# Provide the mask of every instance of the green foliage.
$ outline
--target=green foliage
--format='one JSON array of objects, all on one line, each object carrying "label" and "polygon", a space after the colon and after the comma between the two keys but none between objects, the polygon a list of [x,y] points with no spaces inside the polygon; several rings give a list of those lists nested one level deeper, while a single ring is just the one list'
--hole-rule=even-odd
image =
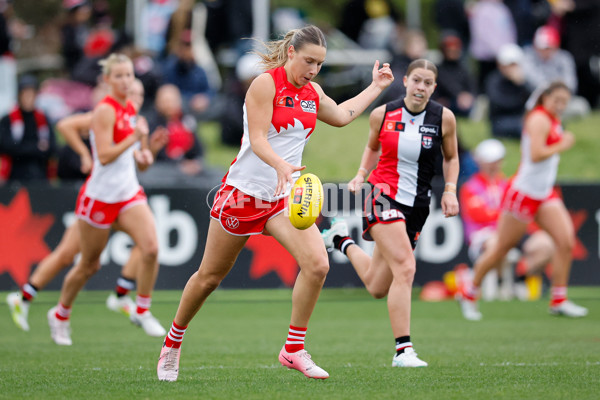
[{"label": "green foliage", "polygon": [[[298,372],[285,369],[277,362],[277,355],[286,338],[291,302],[291,290],[217,290],[191,323],[185,336],[180,367],[180,378],[176,383],[159,382],[156,377],[156,364],[163,338],[150,338],[123,316],[107,310],[104,301],[108,293],[103,291],[84,291],[79,296],[72,313],[73,347],[61,347],[51,343],[46,318],[46,311],[55,304],[58,293],[42,292],[30,309],[31,332],[25,333],[17,329],[4,311],[0,340],[2,352],[0,367],[0,399],[30,398],[41,399],[300,399],[520,399],[596,399],[598,394],[598,371],[600,367],[599,322],[597,288],[572,288],[571,298],[592,310],[588,318],[573,320],[547,315],[547,299],[534,302],[495,302],[482,304],[483,321],[474,323],[463,320],[454,301],[432,303],[414,300],[411,338],[420,357],[431,365],[422,369],[394,369],[390,366],[394,350],[394,339],[390,330],[385,300],[374,300],[362,289],[325,289],[322,294],[312,319],[307,339],[307,347],[316,362],[331,374],[327,381],[309,380]],[[174,317],[181,291],[156,291],[152,311],[166,326]]]},{"label": "green foliage", "polygon": [[[319,122],[304,151],[303,164],[307,166],[307,172],[315,173],[324,182],[345,182],[353,178],[357,171],[368,134],[368,117],[363,115],[346,127],[336,128]],[[559,182],[600,182],[600,168],[598,168],[597,158],[600,153],[600,140],[598,140],[598,126],[600,126],[600,113],[597,112],[586,118],[566,123],[565,129],[572,131],[576,136],[576,143],[574,147],[561,155],[561,161],[559,169]],[[225,147],[220,144],[217,124],[206,124],[199,130],[207,148],[208,163],[222,168],[226,170],[237,153],[238,148]],[[457,122],[458,133],[462,144],[467,148],[472,149],[482,140],[492,136],[488,122],[476,122],[466,119],[462,119]],[[510,176],[516,172],[520,158],[519,140],[502,139],[508,150],[504,166],[505,175]]]}]

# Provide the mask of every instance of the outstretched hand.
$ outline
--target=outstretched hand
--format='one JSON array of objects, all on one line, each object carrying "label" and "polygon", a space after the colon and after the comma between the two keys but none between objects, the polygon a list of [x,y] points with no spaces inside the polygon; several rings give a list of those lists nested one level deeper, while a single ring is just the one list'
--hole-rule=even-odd
[{"label": "outstretched hand", "polygon": [[394,77],[390,67],[390,63],[384,63],[380,69],[379,66],[379,60],[376,60],[373,69],[373,81],[378,87],[382,89],[382,90],[386,88],[394,81]]},{"label": "outstretched hand", "polygon": [[282,160],[280,164],[276,167],[278,183],[275,191],[275,197],[285,192],[287,188],[287,184],[294,185],[294,180],[292,176],[293,173],[304,170],[307,166],[295,166],[288,163]]}]

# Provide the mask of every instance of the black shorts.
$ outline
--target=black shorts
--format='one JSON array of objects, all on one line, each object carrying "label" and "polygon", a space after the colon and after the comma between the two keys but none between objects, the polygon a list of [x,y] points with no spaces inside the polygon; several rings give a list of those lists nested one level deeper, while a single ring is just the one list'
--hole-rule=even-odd
[{"label": "black shorts", "polygon": [[407,233],[414,251],[419,237],[430,211],[430,207],[413,207],[404,205],[398,202],[381,192],[381,190],[372,186],[370,191],[365,200],[363,212],[363,239],[370,241],[374,241],[368,230],[377,223],[387,224],[402,220],[405,221]]}]

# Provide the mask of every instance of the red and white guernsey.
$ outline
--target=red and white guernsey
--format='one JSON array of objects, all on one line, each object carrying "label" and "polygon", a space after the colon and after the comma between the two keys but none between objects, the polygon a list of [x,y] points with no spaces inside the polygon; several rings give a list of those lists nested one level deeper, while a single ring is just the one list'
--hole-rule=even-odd
[{"label": "red and white guernsey", "polygon": [[[140,147],[138,141],[126,150],[114,161],[105,165],[101,164],[98,159],[94,132],[90,130],[90,140],[92,148],[93,166],[92,171],[85,184],[85,196],[107,203],[116,203],[128,200],[135,196],[141,188],[137,179],[135,161],[133,155],[134,150]],[[108,95],[101,102],[109,105],[115,109],[116,118],[113,130],[113,143],[118,143],[134,132],[136,117],[136,111],[132,103],[128,100],[125,107]]]},{"label": "red and white guernsey", "polygon": [[[293,165],[300,166],[302,161],[302,154],[304,147],[315,128],[320,97],[310,82],[301,88],[297,88],[288,82],[285,69],[281,67],[267,71],[274,80],[276,91],[273,101],[273,114],[267,138],[270,145],[275,152],[287,162]],[[277,185],[277,175],[275,169],[264,162],[252,151],[249,138],[247,111],[244,103],[244,132],[239,153],[230,168],[223,181],[249,195],[268,201],[273,201],[288,196],[290,188],[289,184],[285,193],[275,197],[274,193]],[[300,171],[292,175],[295,180],[300,176]]]},{"label": "red and white guernsey", "polygon": [[[541,200],[546,198],[550,195],[555,184],[560,157],[558,153],[553,155],[542,161],[534,162],[531,159],[531,139],[529,134],[523,130],[521,141],[521,158],[520,165],[512,184],[513,189],[534,199]],[[551,119],[551,127],[550,132],[547,138],[546,144],[549,145],[559,142],[562,138],[563,134],[563,129],[560,120],[551,114],[542,106],[538,106],[530,114],[541,112]]]}]

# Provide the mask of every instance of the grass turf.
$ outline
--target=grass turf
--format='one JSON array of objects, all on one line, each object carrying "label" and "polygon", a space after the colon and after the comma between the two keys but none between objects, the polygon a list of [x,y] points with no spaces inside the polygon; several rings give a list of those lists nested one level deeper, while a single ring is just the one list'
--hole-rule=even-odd
[{"label": "grass turf", "polygon": [[[30,310],[31,331],[25,334],[12,324],[5,305],[0,336],[0,398],[184,399],[197,397],[213,399],[381,399],[400,397],[410,399],[596,399],[600,389],[600,315],[597,311],[600,301],[597,288],[571,288],[571,298],[592,310],[587,318],[575,320],[547,315],[547,301],[482,303],[484,320],[477,324],[463,320],[455,302],[429,303],[413,300],[412,338],[419,355],[431,365],[422,369],[390,368],[394,342],[389,326],[385,301],[372,300],[363,289],[326,289],[322,294],[309,329],[307,347],[317,363],[328,371],[332,377],[325,381],[309,380],[298,372],[285,369],[278,364],[277,355],[288,331],[291,290],[220,290],[214,293],[190,325],[182,349],[179,380],[175,383],[158,382],[155,369],[162,339],[149,337],[127,321],[125,316],[109,312],[104,305],[107,291],[85,291],[80,294],[72,315],[73,347],[58,347],[51,342],[45,314],[57,299],[57,292],[42,292]],[[166,326],[173,317],[180,297],[180,291],[157,291],[154,296],[152,311]]]}]

